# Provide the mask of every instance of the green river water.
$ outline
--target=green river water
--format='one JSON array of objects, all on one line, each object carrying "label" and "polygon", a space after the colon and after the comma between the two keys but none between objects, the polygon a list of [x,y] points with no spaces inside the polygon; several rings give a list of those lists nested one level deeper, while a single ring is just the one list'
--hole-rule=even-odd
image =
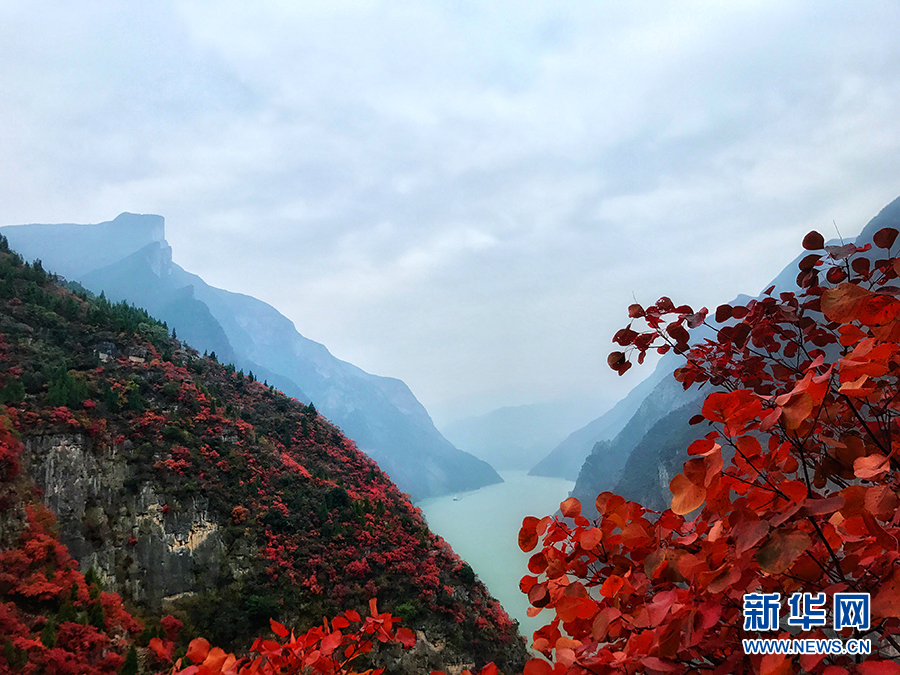
[{"label": "green river water", "polygon": [[425,515],[431,530],[444,538],[463,559],[467,561],[512,618],[519,622],[521,634],[531,641],[531,633],[550,619],[550,613],[544,612],[533,618],[527,617],[528,601],[519,589],[519,580],[527,572],[527,562],[530,555],[522,552],[517,545],[518,532],[524,517],[528,515],[539,517],[554,514],[575,484],[563,479],[529,476],[526,471],[500,472],[504,482],[475,491],[426,500],[417,504]]}]

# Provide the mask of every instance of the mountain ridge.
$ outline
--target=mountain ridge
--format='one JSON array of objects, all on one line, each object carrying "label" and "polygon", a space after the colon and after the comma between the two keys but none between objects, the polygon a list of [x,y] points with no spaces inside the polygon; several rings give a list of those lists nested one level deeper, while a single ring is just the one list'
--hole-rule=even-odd
[{"label": "mountain ridge", "polygon": [[[112,221],[95,225],[63,225],[61,239],[48,237],[55,225],[5,226],[0,230],[27,259],[39,258],[52,270],[61,262],[60,274],[92,291],[148,308],[198,349],[216,353],[218,358],[271,382],[290,395],[315,405],[382,466],[402,489],[417,499],[468,490],[503,481],[489,464],[453,446],[437,430],[424,407],[400,380],[372,375],[331,355],[325,346],[303,337],[292,322],[269,305],[248,295],[215,288],[173,262],[171,247],[166,243],[163,217],[123,213]],[[98,254],[109,240],[120,258],[102,266],[112,254]]]}]

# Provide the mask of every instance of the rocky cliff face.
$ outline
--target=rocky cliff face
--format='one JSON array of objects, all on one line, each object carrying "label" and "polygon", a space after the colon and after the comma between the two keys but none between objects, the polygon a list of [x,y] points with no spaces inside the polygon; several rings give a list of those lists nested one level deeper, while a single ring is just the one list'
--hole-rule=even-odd
[{"label": "rocky cliff face", "polygon": [[56,514],[61,540],[84,569],[95,569],[105,587],[116,589],[126,601],[155,613],[171,610],[178,599],[209,587],[226,570],[238,576],[250,570],[250,551],[246,543],[234,542],[228,551],[217,517],[210,511],[208,499],[198,496],[187,499],[175,512],[149,482],[134,484],[135,474],[127,462],[129,441],[104,447],[96,445],[89,436],[78,434],[51,434],[25,438],[22,460],[24,468],[42,490],[44,503]]},{"label": "rocky cliff face", "polygon": [[[662,379],[642,402],[632,417],[614,439],[597,443],[583,464],[572,494],[581,501],[586,511],[593,514],[595,497],[602,491],[612,491],[621,494],[627,499],[648,504],[658,504],[660,474],[658,470],[663,457],[669,462],[681,457],[687,446],[680,446],[682,424],[693,432],[686,422],[699,410],[699,394],[695,391],[686,392],[674,378],[669,376]],[[667,417],[673,410],[684,408],[674,419]],[[640,457],[643,463],[632,462],[631,457]],[[668,489],[668,481],[664,487]]]}]

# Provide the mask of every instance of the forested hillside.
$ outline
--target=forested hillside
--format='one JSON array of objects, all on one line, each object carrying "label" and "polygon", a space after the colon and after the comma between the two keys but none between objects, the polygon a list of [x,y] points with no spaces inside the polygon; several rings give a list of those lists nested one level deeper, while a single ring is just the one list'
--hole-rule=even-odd
[{"label": "forested hillside", "polygon": [[[512,621],[447,544],[430,532],[420,513],[367,456],[310,405],[301,404],[246,373],[204,357],[171,337],[167,328],[139,309],[63,289],[39,264],[25,264],[3,241],[0,249],[0,391],[3,421],[22,441],[7,444],[0,525],[0,597],[4,626],[18,625],[0,660],[13,667],[27,663],[31,652],[56,644],[50,626],[69,626],[55,640],[87,622],[116,637],[94,638],[96,657],[108,652],[126,657],[130,647],[166,637],[157,620],[170,614],[185,625],[177,632],[181,651],[191,637],[202,635],[223,648],[240,650],[269,629],[271,618],[302,630],[346,609],[366,610],[372,598],[417,631],[418,642],[404,667],[418,670],[495,662],[510,673],[521,668],[526,653]],[[30,569],[48,582],[23,588],[16,581],[31,555]],[[85,584],[55,541],[56,532],[93,583]],[[38,536],[57,558],[43,567],[31,543]],[[119,596],[147,628],[143,629],[119,607]],[[40,499],[57,514],[56,526],[39,504]]]}]

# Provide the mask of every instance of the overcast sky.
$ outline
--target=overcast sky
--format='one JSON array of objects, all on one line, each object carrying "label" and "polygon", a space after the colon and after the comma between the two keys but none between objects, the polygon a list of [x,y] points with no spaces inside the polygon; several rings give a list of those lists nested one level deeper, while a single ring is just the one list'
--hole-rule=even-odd
[{"label": "overcast sky", "polygon": [[713,307],[743,292],[754,295],[792,259],[809,228],[852,236],[900,191],[900,4],[892,2],[541,3],[485,2],[64,2],[4,1],[0,10],[0,224],[106,221],[123,211],[163,214],[176,262],[216,286],[262,298],[293,320],[300,332],[370,372],[402,378],[440,421],[504,406],[577,395],[598,405],[634,385],[641,371],[617,380],[604,364],[613,332],[626,323],[625,306],[669,295],[676,301]]}]

